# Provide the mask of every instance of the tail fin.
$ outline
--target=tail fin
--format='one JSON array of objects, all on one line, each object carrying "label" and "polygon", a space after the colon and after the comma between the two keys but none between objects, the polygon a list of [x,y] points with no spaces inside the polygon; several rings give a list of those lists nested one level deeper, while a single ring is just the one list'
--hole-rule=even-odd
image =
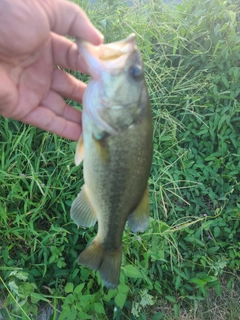
[{"label": "tail fin", "polygon": [[103,283],[107,288],[114,288],[118,286],[119,280],[120,270],[122,255],[122,249],[121,245],[117,250],[108,250],[103,247],[98,243],[95,238],[91,243],[79,256],[78,261],[79,263],[99,272]]}]

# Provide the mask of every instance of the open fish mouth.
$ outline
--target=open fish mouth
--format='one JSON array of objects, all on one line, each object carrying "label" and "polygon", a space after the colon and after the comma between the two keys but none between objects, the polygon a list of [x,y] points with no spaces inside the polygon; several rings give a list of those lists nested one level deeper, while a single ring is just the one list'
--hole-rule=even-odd
[{"label": "open fish mouth", "polygon": [[124,54],[128,54],[132,52],[132,51],[136,49],[136,38],[135,34],[130,34],[129,37],[124,40],[119,41],[104,45],[100,48],[99,57],[99,59],[103,60],[107,60],[116,59],[120,57],[120,56]]},{"label": "open fish mouth", "polygon": [[88,70],[91,76],[96,79],[99,78],[100,71],[108,70],[121,70],[124,66],[129,55],[137,49],[136,38],[135,34],[130,34],[126,39],[108,44],[102,44],[98,46],[95,46],[90,43],[83,41],[79,38],[76,38],[76,42],[79,50],[88,68]]}]

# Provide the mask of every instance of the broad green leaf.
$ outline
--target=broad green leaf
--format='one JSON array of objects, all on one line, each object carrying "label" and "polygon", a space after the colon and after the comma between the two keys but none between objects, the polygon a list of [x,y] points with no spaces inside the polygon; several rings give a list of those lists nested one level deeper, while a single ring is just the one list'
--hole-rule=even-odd
[{"label": "broad green leaf", "polygon": [[114,299],[115,302],[117,306],[121,309],[122,309],[126,301],[127,296],[128,295],[120,292],[119,292]]},{"label": "broad green leaf", "polygon": [[193,278],[188,281],[192,283],[193,283],[199,286],[200,287],[207,285],[205,284],[208,282],[199,278]]},{"label": "broad green leaf", "polygon": [[[128,293],[130,289],[129,286],[125,285],[127,284],[121,283],[120,283],[117,288],[118,291],[124,293]],[[114,291],[113,289],[112,291]]]},{"label": "broad green leaf", "polygon": [[175,318],[178,318],[179,316],[179,306],[176,302],[174,305],[174,314]]},{"label": "broad green leaf", "polygon": [[20,271],[12,271],[9,275],[9,277],[13,276],[20,280],[25,281],[29,280],[28,279],[28,274],[26,272]]},{"label": "broad green leaf", "polygon": [[31,296],[32,298],[37,300],[37,301],[41,300],[47,302],[51,303],[50,302],[50,300],[44,297],[44,295],[37,293],[33,293],[35,292],[31,293]]},{"label": "broad green leaf", "polygon": [[95,303],[94,306],[94,308],[98,315],[99,314],[105,314],[105,312],[103,304],[98,302],[99,303]]},{"label": "broad green leaf", "polygon": [[109,302],[112,298],[116,296],[118,292],[118,289],[111,289],[109,290],[108,290],[107,294],[104,295],[103,299],[104,301]]},{"label": "broad green leaf", "polygon": [[222,80],[224,84],[226,87],[227,88],[229,88],[229,83],[226,77],[224,76],[222,76]]},{"label": "broad green leaf", "polygon": [[217,246],[213,247],[212,247],[207,250],[207,251],[209,254],[213,254],[217,252],[219,249],[219,247]]},{"label": "broad green leaf", "polygon": [[74,290],[74,293],[79,294],[83,289],[85,285],[85,283],[83,283],[79,284]]},{"label": "broad green leaf", "polygon": [[66,310],[61,311],[61,313],[58,319],[59,320],[64,320],[71,319],[75,320],[76,319],[72,318],[72,313],[70,309]]},{"label": "broad green leaf", "polygon": [[217,23],[215,29],[214,27],[214,31],[215,35],[217,35],[219,30],[220,30],[221,26],[219,23]]},{"label": "broad green leaf", "polygon": [[197,296],[187,295],[187,298],[191,300],[197,300],[201,301],[205,300],[205,298],[201,296]]},{"label": "broad green leaf", "polygon": [[126,276],[133,278],[142,278],[142,275],[138,268],[132,265],[127,265],[123,267],[123,270]]},{"label": "broad green leaf", "polygon": [[208,133],[208,129],[204,129],[196,133],[197,136],[200,136],[205,134]]},{"label": "broad green leaf", "polygon": [[180,288],[181,284],[182,280],[181,282],[181,277],[179,276],[176,277],[175,285],[175,289],[178,290]]},{"label": "broad green leaf", "polygon": [[176,297],[168,295],[164,297],[166,298],[166,299],[172,303],[176,303]]},{"label": "broad green leaf", "polygon": [[67,283],[64,289],[65,292],[68,293],[73,292],[74,285],[72,284],[74,283]]},{"label": "broad green leaf", "polygon": [[209,221],[204,221],[202,224],[202,228],[205,230],[209,230],[211,225],[213,222],[212,220],[207,220]]},{"label": "broad green leaf", "polygon": [[220,229],[217,225],[215,228],[214,226],[214,237],[218,237],[220,234]]}]

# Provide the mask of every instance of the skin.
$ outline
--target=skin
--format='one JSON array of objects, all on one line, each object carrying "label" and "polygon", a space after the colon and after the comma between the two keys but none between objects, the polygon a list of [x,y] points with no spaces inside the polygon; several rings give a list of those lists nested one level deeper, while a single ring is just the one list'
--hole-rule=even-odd
[{"label": "skin", "polygon": [[65,0],[46,0],[42,1],[34,0],[0,0],[0,6],[0,115],[21,121],[66,138],[77,140],[81,133],[81,113],[65,103],[63,97],[80,102],[86,85],[69,74],[55,67],[56,65],[60,67],[88,73],[86,67],[75,44],[64,36],[78,37],[95,45],[102,44],[103,36],[91,23],[87,16],[77,5]]}]

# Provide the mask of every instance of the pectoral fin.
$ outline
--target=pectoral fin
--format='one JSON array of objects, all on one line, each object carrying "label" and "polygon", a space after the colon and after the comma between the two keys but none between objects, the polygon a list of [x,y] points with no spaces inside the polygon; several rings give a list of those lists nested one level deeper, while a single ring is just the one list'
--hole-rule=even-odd
[{"label": "pectoral fin", "polygon": [[99,157],[102,162],[102,163],[106,164],[108,161],[110,156],[108,143],[106,138],[108,137],[108,133],[104,131],[101,131],[103,132],[97,134],[93,134],[93,137],[96,149],[98,153]]},{"label": "pectoral fin", "polygon": [[139,204],[132,214],[130,214],[128,220],[128,224],[132,232],[144,232],[148,225],[149,221],[149,211],[148,192],[148,187],[147,187],[141,200]]},{"label": "pectoral fin", "polygon": [[84,155],[84,147],[83,136],[81,135],[78,141],[75,154],[75,162],[76,166],[81,165],[79,164],[83,161]]},{"label": "pectoral fin", "polygon": [[84,185],[81,191],[73,202],[71,207],[70,214],[73,221],[78,225],[85,227],[89,227],[93,226],[96,222],[97,221],[97,217],[95,211],[90,202],[88,197],[85,185]]}]

